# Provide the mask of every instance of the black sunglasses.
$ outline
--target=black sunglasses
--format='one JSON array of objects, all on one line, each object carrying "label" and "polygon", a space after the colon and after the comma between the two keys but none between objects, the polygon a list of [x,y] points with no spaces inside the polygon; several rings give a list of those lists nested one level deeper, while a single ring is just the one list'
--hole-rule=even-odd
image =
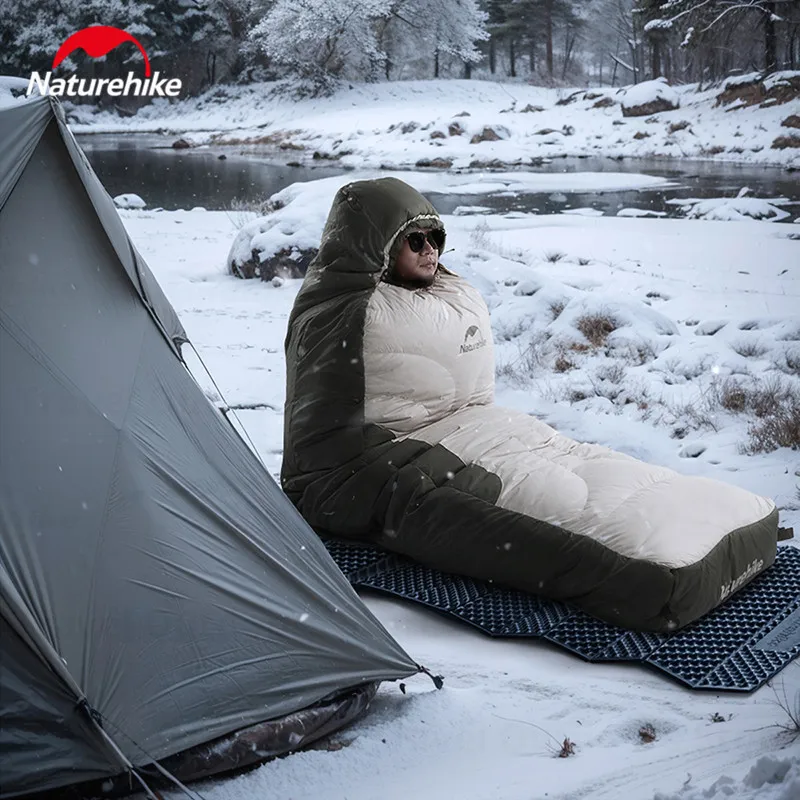
[{"label": "black sunglasses", "polygon": [[432,229],[426,232],[415,231],[407,235],[406,239],[412,252],[417,253],[422,252],[426,239],[433,248],[441,251],[444,245],[445,239],[445,232],[440,229]]}]

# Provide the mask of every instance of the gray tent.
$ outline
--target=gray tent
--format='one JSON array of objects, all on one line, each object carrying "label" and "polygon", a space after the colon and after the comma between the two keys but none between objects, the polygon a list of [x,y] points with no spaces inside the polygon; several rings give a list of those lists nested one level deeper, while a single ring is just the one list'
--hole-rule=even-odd
[{"label": "gray tent", "polygon": [[20,99],[0,109],[0,662],[0,798],[15,797],[105,779],[101,790],[139,789],[135,775],[154,775],[154,760],[164,760],[179,778],[192,778],[291,750],[349,721],[367,706],[379,682],[415,674],[419,669],[360,601],[312,531],[219,410],[208,401],[182,361],[181,346],[187,339],[176,314],[128,237],[114,206],[70,133],[58,101]]}]

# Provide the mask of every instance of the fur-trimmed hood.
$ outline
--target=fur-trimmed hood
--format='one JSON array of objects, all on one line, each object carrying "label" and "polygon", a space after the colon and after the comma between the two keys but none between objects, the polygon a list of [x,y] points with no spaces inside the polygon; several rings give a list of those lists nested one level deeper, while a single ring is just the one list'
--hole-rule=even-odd
[{"label": "fur-trimmed hood", "polygon": [[352,182],[340,188],[333,201],[323,233],[319,251],[308,267],[307,274],[294,306],[290,323],[311,307],[338,294],[373,289],[391,267],[401,244],[404,233],[410,229],[445,229],[435,207],[413,187],[396,178],[386,177],[377,179]]}]

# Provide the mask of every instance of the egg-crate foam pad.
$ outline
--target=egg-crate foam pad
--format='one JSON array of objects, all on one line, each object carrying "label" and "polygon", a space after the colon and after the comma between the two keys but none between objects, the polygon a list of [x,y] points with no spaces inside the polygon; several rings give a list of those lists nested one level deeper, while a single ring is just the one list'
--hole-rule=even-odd
[{"label": "egg-crate foam pad", "polygon": [[461,576],[443,573],[404,558],[366,545],[356,544],[321,536],[330,554],[353,586],[370,589],[419,603],[469,624],[492,637],[514,637],[542,639],[564,648],[590,662],[640,662],[663,672],[693,689],[752,692],[800,655],[800,548],[789,546],[779,547],[775,563],[715,610],[677,632],[664,634],[632,631],[610,625],[564,603]]}]

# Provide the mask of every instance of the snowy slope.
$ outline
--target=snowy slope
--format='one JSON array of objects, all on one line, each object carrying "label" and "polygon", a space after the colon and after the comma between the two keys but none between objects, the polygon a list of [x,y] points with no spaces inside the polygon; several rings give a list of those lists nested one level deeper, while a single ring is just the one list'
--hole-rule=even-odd
[{"label": "snowy slope", "polygon": [[[747,419],[710,402],[716,383],[733,373],[742,379],[800,381],[786,366],[800,340],[800,243],[786,237],[795,226],[757,222],[512,215],[513,218],[448,216],[448,265],[474,282],[491,306],[499,369],[497,403],[536,413],[567,435],[599,442],[656,463],[734,483],[777,499],[784,523],[800,529],[800,454],[788,448],[747,456],[737,450],[747,438]],[[790,665],[770,686],[746,696],[691,692],[642,666],[589,664],[543,643],[497,641],[407,604],[367,595],[366,602],[409,653],[447,680],[439,693],[426,677],[409,681],[405,696],[394,683],[383,686],[369,716],[335,738],[333,747],[296,754],[243,775],[198,786],[204,797],[216,800],[424,798],[579,798],[695,800],[728,796],[753,800],[788,800],[797,796],[800,746],[777,727],[787,720],[775,693],[793,700],[800,688],[800,666]],[[263,283],[226,276],[224,264],[242,216],[218,212],[162,212],[121,211],[126,226],[181,317],[189,335],[229,405],[255,407],[236,413],[273,476],[280,467],[284,384],[282,345],[287,317],[300,281]],[[338,183],[329,181],[286,192],[294,198],[274,219],[292,224],[303,236],[314,239]],[[607,349],[569,350],[580,337],[576,324],[582,313],[600,308],[620,323]],[[195,360],[193,370],[213,400],[218,393]],[[573,757],[555,757],[566,736],[576,744]],[[559,355],[575,362],[563,373],[554,368]],[[656,740],[645,742],[638,731],[651,724]],[[627,404],[616,389],[620,387],[634,399]]]}]

